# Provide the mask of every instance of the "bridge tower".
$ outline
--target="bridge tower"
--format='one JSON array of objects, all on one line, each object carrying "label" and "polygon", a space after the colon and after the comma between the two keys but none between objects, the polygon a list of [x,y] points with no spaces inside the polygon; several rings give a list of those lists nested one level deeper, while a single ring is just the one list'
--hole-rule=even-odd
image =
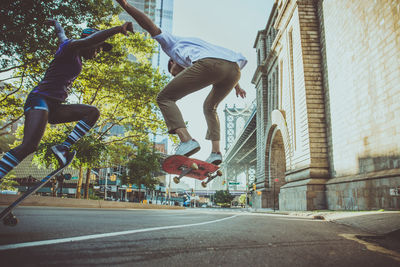
[{"label": "bridge tower", "polygon": [[242,108],[237,108],[236,105],[230,108],[226,105],[224,110],[225,116],[225,151],[227,151],[234,142],[236,138],[239,133],[235,132],[237,131],[237,120],[241,118],[245,121],[246,123],[249,118],[254,108],[254,102],[252,105]]}]

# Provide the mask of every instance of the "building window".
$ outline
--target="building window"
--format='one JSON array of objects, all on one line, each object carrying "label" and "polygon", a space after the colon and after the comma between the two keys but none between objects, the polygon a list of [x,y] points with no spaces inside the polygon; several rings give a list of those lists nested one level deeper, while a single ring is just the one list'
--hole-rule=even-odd
[{"label": "building window", "polygon": [[265,36],[264,38],[262,38],[263,43],[264,55],[263,59],[265,60],[270,51],[269,47],[268,49],[267,47],[266,40]]},{"label": "building window", "polygon": [[280,99],[279,105],[279,109],[283,109],[283,105],[282,101],[283,97],[283,60],[281,60],[279,66],[279,71],[280,75],[279,82],[280,86],[279,87],[280,92],[279,93],[279,101]]}]

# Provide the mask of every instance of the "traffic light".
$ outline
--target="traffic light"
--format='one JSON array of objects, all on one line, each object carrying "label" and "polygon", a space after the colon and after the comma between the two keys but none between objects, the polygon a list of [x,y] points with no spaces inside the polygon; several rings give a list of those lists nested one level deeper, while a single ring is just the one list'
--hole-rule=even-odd
[{"label": "traffic light", "polygon": [[256,190],[256,184],[253,184],[253,190]]},{"label": "traffic light", "polygon": [[224,179],[222,182],[222,185],[225,185],[226,181]]}]

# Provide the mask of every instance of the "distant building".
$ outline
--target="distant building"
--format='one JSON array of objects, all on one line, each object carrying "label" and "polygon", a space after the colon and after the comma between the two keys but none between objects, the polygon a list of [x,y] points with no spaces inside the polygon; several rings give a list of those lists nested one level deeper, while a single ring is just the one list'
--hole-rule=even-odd
[{"label": "distant building", "polygon": [[163,154],[167,154],[168,152],[168,137],[166,137],[166,138],[158,142],[155,142],[154,145],[155,150]]},{"label": "distant building", "polygon": [[[142,11],[150,17],[163,31],[172,32],[173,24],[173,10],[174,0],[128,0],[128,3]],[[152,65],[155,67],[160,67],[160,70],[168,74],[167,65],[169,58],[161,49],[158,44],[157,52],[152,59]],[[129,21],[133,22],[135,31],[145,33],[146,31],[138,25],[136,21],[128,14],[124,12],[119,15],[121,20]]]}]

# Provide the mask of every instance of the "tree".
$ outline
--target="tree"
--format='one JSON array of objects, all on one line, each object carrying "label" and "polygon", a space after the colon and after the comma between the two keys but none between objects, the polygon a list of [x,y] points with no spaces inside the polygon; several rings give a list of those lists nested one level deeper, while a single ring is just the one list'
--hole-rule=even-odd
[{"label": "tree", "polygon": [[[18,91],[19,89],[9,84],[3,83],[0,82],[0,137],[4,142],[0,142],[4,144],[7,141],[12,140],[12,126],[19,120],[23,117],[23,103],[25,95]],[[8,151],[8,145],[6,146],[1,146],[1,151]]]},{"label": "tree", "polygon": [[247,199],[246,194],[241,194],[243,195],[240,195],[239,199],[239,203],[243,206],[246,205],[246,201]]},{"label": "tree", "polygon": [[160,155],[154,151],[149,143],[141,143],[137,148],[135,156],[128,162],[127,167],[127,173],[122,176],[121,179],[122,184],[133,184],[137,186],[139,191],[139,202],[141,201],[140,196],[141,186],[143,185],[147,188],[154,189],[154,185],[159,181],[153,177],[153,173],[158,171],[160,168]]},{"label": "tree", "polygon": [[118,7],[114,7],[112,0],[88,0],[84,1],[64,0],[47,1],[31,0],[2,0],[0,6],[0,19],[1,17],[0,30],[1,35],[0,42],[0,50],[3,54],[0,58],[0,73],[18,68],[22,68],[27,64],[31,64],[35,62],[41,62],[43,58],[47,58],[49,54],[53,54],[56,41],[53,35],[48,32],[50,29],[44,25],[44,21],[49,18],[57,19],[64,26],[67,36],[79,36],[83,22],[91,26],[96,26],[112,15],[119,13],[121,9]]},{"label": "tree", "polygon": [[13,135],[9,134],[1,136],[0,137],[0,154],[9,151],[9,145],[13,143],[15,141],[15,137]]},{"label": "tree", "polygon": [[217,190],[215,194],[215,203],[217,203],[217,205],[220,205],[224,207],[229,207],[231,203],[231,202],[234,198],[235,197],[231,195],[228,190]]},{"label": "tree", "polygon": [[14,191],[18,188],[14,187],[18,185],[18,184],[19,183],[14,180],[15,176],[13,172],[11,172],[8,174],[0,180],[0,191],[3,190],[10,190]]}]

